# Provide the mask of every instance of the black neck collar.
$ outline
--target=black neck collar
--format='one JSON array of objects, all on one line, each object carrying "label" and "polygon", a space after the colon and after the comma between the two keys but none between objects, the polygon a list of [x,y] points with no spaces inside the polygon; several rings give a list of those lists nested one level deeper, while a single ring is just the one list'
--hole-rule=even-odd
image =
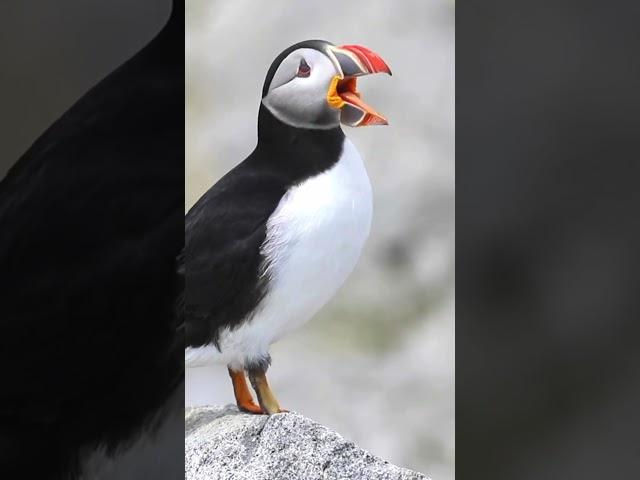
[{"label": "black neck collar", "polygon": [[340,158],[345,137],[340,126],[330,129],[306,129],[289,126],[276,118],[265,106],[261,104],[258,117],[258,143],[256,151],[260,163],[270,163],[269,169],[274,168],[286,173],[288,177],[299,179],[312,176],[331,168]]},{"label": "black neck collar", "polygon": [[309,129],[290,126],[278,119],[261,103],[258,118],[258,145],[273,149],[283,149],[287,150],[308,147],[310,143],[316,144],[320,147],[325,146],[329,152],[337,144],[341,146],[344,139],[344,134],[340,126],[328,129]]}]

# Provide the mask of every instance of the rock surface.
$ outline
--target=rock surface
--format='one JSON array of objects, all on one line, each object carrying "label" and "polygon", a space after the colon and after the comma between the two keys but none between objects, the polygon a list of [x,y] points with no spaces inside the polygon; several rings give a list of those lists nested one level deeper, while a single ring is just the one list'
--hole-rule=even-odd
[{"label": "rock surface", "polygon": [[261,480],[429,480],[423,475],[391,464],[363,450],[333,431],[296,413],[285,413],[272,416],[254,415],[239,412],[235,406],[207,407],[190,408],[185,411],[185,480],[224,480],[228,479]]}]

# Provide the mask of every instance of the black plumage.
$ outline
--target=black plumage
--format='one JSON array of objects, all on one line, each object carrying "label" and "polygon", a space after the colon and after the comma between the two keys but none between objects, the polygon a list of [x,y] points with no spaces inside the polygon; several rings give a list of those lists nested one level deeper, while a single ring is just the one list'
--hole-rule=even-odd
[{"label": "black plumage", "polygon": [[[217,342],[221,328],[238,326],[253,311],[268,290],[267,280],[259,274],[265,261],[259,250],[266,237],[266,223],[289,188],[328,169],[339,160],[345,136],[339,127],[324,130],[290,127],[276,118],[261,104],[258,121],[258,144],[254,151],[206,192],[186,215],[184,263],[186,302],[186,347],[196,347]],[[272,67],[266,81],[267,86],[274,71]],[[282,54],[274,63],[282,61]],[[301,43],[291,49],[301,48]]]},{"label": "black plumage", "polygon": [[182,287],[176,272],[176,257],[184,246],[184,2],[177,1],[169,23],[149,45],[87,93],[34,143],[0,183],[0,434],[0,478],[74,478],[79,472],[83,453],[101,445],[112,451],[136,435],[183,380],[183,341],[174,305]]}]

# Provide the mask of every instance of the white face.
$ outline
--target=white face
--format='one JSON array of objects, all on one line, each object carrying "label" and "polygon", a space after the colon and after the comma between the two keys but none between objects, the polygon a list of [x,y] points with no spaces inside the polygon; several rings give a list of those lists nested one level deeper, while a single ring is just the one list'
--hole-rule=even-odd
[{"label": "white face", "polygon": [[281,62],[269,86],[268,92],[262,101],[266,108],[279,120],[289,125],[300,128],[321,129],[327,129],[337,127],[340,123],[340,110],[330,106],[327,100],[327,95],[332,79],[341,73],[327,56],[318,50],[302,48],[292,52]]}]

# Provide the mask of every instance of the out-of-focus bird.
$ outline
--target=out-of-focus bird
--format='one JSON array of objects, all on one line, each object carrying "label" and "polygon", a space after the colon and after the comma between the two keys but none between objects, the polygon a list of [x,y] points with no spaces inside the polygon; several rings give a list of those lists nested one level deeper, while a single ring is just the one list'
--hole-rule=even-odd
[{"label": "out-of-focus bird", "polygon": [[84,460],[97,450],[114,452],[124,447],[157,418],[158,412],[184,379],[183,337],[175,310],[181,287],[176,262],[184,243],[184,1],[175,1],[172,15],[166,26],[145,48],[93,88],[47,130],[17,162],[0,184],[0,391],[0,478],[75,478],[81,475]]},{"label": "out-of-focus bird", "polygon": [[[336,46],[326,41],[310,40],[290,46],[274,60],[266,76],[258,118],[258,143],[254,151],[206,192],[187,213],[183,269],[185,281],[186,366],[223,362],[228,366],[238,407],[247,412],[272,414],[282,411],[267,382],[265,373],[270,363],[269,346],[283,335],[307,321],[333,296],[355,266],[370,229],[372,210],[372,197],[369,179],[358,151],[343,133],[340,123],[352,126],[387,125],[386,119],[363,101],[356,87],[356,77],[381,72],[391,74],[389,67],[378,55],[366,48],[354,45]],[[260,403],[255,403],[246,383],[246,371]]]}]

